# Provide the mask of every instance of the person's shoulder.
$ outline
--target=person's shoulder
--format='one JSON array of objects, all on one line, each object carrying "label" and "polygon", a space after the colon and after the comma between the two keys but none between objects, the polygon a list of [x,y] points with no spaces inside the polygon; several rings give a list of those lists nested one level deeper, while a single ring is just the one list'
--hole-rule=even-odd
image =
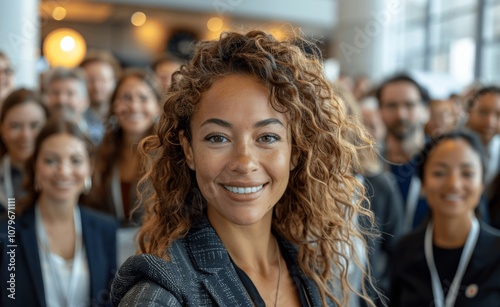
[{"label": "person's shoulder", "polygon": [[109,227],[116,228],[118,227],[118,223],[115,218],[108,214],[103,213],[91,208],[85,207],[80,206],[80,211],[83,218],[94,221],[96,223],[101,225],[105,225]]},{"label": "person's shoulder", "polygon": [[[151,254],[142,254],[129,257],[120,268],[115,276],[112,288],[112,300],[115,305],[127,296],[131,299],[134,296],[134,301],[137,300],[138,290],[146,290],[150,293],[154,293],[160,291],[163,293],[170,293],[174,297],[180,297],[188,291],[189,285],[181,278],[188,276],[186,269],[180,260],[176,251],[179,245],[174,243],[169,250],[170,260],[166,260]],[[151,306],[147,304],[143,305],[128,305],[126,304],[122,306]],[[181,257],[185,260],[187,258]]]},{"label": "person's shoulder", "polygon": [[487,245],[499,251],[500,254],[500,230],[493,227],[483,222],[480,223],[481,230],[480,237],[481,235],[483,241],[487,242]]},{"label": "person's shoulder", "polygon": [[178,298],[169,291],[155,282],[148,280],[142,280],[130,288],[120,301],[112,301],[119,306],[128,307],[151,307],[166,306],[173,307],[182,306]]}]

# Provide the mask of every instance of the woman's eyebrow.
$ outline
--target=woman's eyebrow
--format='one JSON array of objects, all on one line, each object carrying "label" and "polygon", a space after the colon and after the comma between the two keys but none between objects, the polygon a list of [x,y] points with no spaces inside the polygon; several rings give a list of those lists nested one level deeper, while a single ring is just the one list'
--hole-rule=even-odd
[{"label": "woman's eyebrow", "polygon": [[[274,124],[281,125],[279,126],[285,127],[283,123],[279,120],[276,118],[271,118],[259,121],[254,124],[254,128],[259,128]],[[232,128],[233,124],[224,120],[216,118],[212,118],[205,120],[200,126],[200,127],[205,125],[211,123],[227,128]]]}]

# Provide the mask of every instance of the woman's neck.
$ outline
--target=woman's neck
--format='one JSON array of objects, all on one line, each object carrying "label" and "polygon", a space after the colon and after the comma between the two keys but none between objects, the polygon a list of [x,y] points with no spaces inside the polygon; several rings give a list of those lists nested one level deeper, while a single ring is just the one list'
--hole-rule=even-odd
[{"label": "woman's neck", "polygon": [[16,157],[14,156],[10,156],[9,154],[9,157],[11,168],[14,168],[21,171],[22,170],[23,170],[24,165],[25,161],[24,160],[16,159]]},{"label": "woman's neck", "polygon": [[441,248],[458,248],[464,246],[468,236],[470,230],[472,225],[472,216],[468,216],[463,218],[452,218],[435,216],[433,217],[434,223],[433,240],[433,244]]},{"label": "woman's neck", "polygon": [[133,149],[135,151],[139,142],[140,142],[145,135],[146,134],[133,134],[124,132],[123,137],[123,145],[125,150]]},{"label": "woman's neck", "polygon": [[76,201],[68,201],[64,202],[52,200],[42,194],[39,198],[37,203],[40,209],[42,219],[44,222],[57,223],[62,223],[70,221],[74,221],[73,220],[74,209],[76,205]]},{"label": "woman's neck", "polygon": [[[233,225],[224,225],[223,227],[216,227],[217,223],[211,222],[233,261],[237,264],[236,265],[245,271],[262,272],[269,272],[272,265],[276,264],[278,254],[277,243],[271,232],[271,223],[269,219],[268,227],[263,227],[263,220],[258,227],[248,226],[241,227]],[[218,231],[220,228],[224,230]]]}]

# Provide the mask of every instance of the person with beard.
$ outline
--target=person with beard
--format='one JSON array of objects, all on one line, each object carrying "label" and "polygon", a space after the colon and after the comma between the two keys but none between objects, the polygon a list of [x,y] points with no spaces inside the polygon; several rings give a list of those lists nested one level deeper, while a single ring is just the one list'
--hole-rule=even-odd
[{"label": "person with beard", "polygon": [[427,91],[411,77],[407,75],[401,74],[384,81],[375,94],[378,100],[382,119],[387,128],[387,132],[382,151],[382,156],[386,164],[386,169],[394,174],[403,202],[404,219],[403,224],[404,232],[411,230],[420,224],[428,212],[427,204],[420,194],[421,183],[415,171],[419,163],[418,154],[425,144],[425,138],[424,127],[429,118],[428,103],[430,99]]},{"label": "person with beard", "polygon": [[120,75],[121,69],[118,60],[109,52],[102,50],[89,51],[84,60],[80,63],[80,67],[84,70],[86,76],[87,86],[90,102],[90,108],[103,122],[106,120],[109,113],[110,103],[110,99],[116,85],[116,82]]},{"label": "person with beard", "polygon": [[77,124],[82,131],[89,137],[94,145],[99,145],[104,135],[104,126],[100,119],[92,112],[89,109],[90,104],[88,94],[86,81],[84,73],[79,69],[68,69],[59,67],[51,71],[48,76],[46,88],[47,90],[47,104],[51,116],[58,117],[65,116],[63,117]]}]

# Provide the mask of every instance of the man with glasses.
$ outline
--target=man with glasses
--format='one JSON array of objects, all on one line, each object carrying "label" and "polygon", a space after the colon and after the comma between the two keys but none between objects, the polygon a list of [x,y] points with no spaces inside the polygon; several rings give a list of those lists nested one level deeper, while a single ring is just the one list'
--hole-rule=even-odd
[{"label": "man with glasses", "polygon": [[6,54],[0,51],[0,105],[8,94],[10,94],[14,88],[14,72],[11,66],[11,64]]},{"label": "man with glasses", "polygon": [[384,147],[382,151],[382,155],[386,162],[386,169],[393,173],[402,196],[404,217],[403,227],[407,232],[420,224],[427,213],[428,209],[425,201],[420,195],[420,180],[415,172],[419,163],[418,154],[424,146],[426,140],[424,131],[424,127],[429,118],[429,112],[428,108],[429,96],[426,90],[413,79],[406,75],[397,75],[383,82],[376,94],[379,104],[381,117],[387,129]]}]

